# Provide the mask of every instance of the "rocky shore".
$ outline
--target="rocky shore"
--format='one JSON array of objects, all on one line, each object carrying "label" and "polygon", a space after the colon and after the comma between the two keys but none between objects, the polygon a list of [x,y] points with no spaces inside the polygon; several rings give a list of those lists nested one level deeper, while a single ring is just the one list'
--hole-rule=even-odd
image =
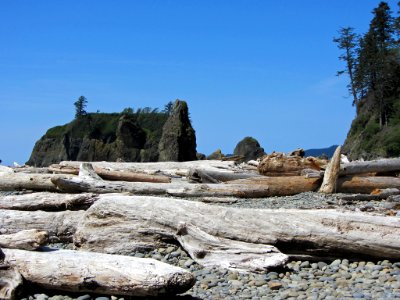
[{"label": "rocky shore", "polygon": [[[204,268],[196,264],[178,245],[154,250],[150,252],[133,252],[129,255],[140,257],[149,257],[190,270],[196,277],[196,283],[193,288],[184,294],[176,297],[179,299],[400,299],[400,262],[386,260],[378,261],[366,261],[361,258],[328,260],[324,261],[293,260],[288,262],[284,267],[262,273],[239,273],[234,271],[212,268]],[[302,208],[306,209],[317,208],[333,208],[347,210],[359,210],[377,214],[394,214],[400,217],[397,207],[388,201],[343,201],[340,194],[326,195],[315,193],[302,193],[294,196],[239,200],[235,199],[227,199],[214,205],[226,205],[240,207],[265,208]],[[42,300],[91,299],[101,300],[134,299],[134,297],[107,296],[87,294],[69,294],[58,291],[46,291],[33,287],[23,295],[23,299],[29,300],[38,299]],[[54,244],[50,247],[67,248],[72,248],[72,245]]]}]

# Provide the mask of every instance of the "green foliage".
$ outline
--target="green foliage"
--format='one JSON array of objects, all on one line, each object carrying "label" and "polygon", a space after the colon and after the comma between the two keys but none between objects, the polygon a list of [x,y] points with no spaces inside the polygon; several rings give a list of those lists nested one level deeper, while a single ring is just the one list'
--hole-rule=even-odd
[{"label": "green foliage", "polygon": [[67,125],[62,125],[64,126],[58,126],[51,128],[47,130],[46,135],[49,138],[53,138],[55,139],[60,137],[64,135],[66,131]]},{"label": "green foliage", "polygon": [[162,112],[168,114],[166,115],[170,115],[172,111],[173,107],[173,105],[172,101],[169,101],[164,107],[164,108]]},{"label": "green foliage", "polygon": [[128,107],[124,109],[123,110],[121,113],[121,114],[132,115],[134,114],[134,109],[130,107]]}]

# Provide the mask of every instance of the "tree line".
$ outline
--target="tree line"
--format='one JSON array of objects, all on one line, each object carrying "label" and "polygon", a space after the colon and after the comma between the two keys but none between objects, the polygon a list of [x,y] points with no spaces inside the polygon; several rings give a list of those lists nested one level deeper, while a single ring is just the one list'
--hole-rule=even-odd
[{"label": "tree line", "polygon": [[378,114],[380,128],[387,125],[390,118],[394,112],[394,105],[400,93],[400,1],[398,5],[397,17],[394,16],[389,6],[386,2],[380,2],[378,6],[372,11],[373,17],[370,23],[369,29],[366,33],[361,35],[356,33],[354,28],[350,27],[343,27],[338,31],[339,36],[334,38],[334,41],[343,52],[339,57],[340,60],[344,61],[346,66],[344,70],[338,72],[338,75],[347,74],[349,78],[348,90],[352,97],[352,104],[357,107],[357,111],[362,104],[368,99],[372,99],[374,111]]},{"label": "tree line", "polygon": [[[130,115],[131,114],[139,114],[160,113],[164,113],[168,115],[172,112],[173,105],[172,101],[169,101],[164,107],[164,109],[160,111],[158,108],[149,108],[151,107],[138,108],[135,113],[135,111],[133,108],[129,107],[123,109],[121,113],[124,114]],[[87,115],[86,107],[88,102],[86,97],[82,96],[80,96],[77,101],[74,102],[75,112],[75,118],[78,118]]]}]

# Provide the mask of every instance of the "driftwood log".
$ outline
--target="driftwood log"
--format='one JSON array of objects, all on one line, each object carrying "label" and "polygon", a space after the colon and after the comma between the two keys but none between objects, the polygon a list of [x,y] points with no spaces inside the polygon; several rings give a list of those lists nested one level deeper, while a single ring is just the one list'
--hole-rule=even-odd
[{"label": "driftwood log", "polygon": [[76,230],[76,226],[83,216],[84,211],[69,211],[55,212],[33,211],[26,211],[4,210],[0,210],[0,234],[11,234],[16,233],[22,230],[35,229],[42,231],[47,231],[49,235],[49,240],[53,242],[72,242],[72,236]]},{"label": "driftwood log", "polygon": [[340,171],[340,175],[350,175],[368,173],[380,173],[393,172],[400,171],[400,158],[392,158],[390,159],[383,159],[368,161],[356,161],[341,165]]},{"label": "driftwood log", "polygon": [[347,201],[363,201],[380,200],[389,198],[392,196],[398,195],[400,194],[400,190],[396,188],[390,188],[386,189],[377,189],[371,192],[371,194],[350,194],[340,195],[340,199]]},{"label": "driftwood log", "polygon": [[245,172],[223,171],[219,171],[203,169],[190,169],[189,172],[188,178],[193,181],[203,183],[217,183],[248,178],[261,176],[254,172]]},{"label": "driftwood log", "polygon": [[[93,168],[102,168],[110,170],[123,170],[151,174],[153,175],[162,174],[169,176],[188,176],[190,169],[205,169],[218,171],[225,170],[241,170],[233,161],[201,160],[198,161],[178,162],[152,162],[138,163],[130,162],[126,163],[110,162],[92,162]],[[83,162],[75,161],[63,161],[58,164],[63,167],[70,167],[79,168]]]},{"label": "driftwood log", "polygon": [[45,192],[34,193],[19,195],[12,195],[0,196],[0,209],[23,210],[33,211],[35,210],[52,211],[69,210],[86,209],[96,201],[97,197],[96,195],[91,193],[73,194],[65,194]]},{"label": "driftwood log", "polygon": [[[333,210],[300,210],[290,209],[282,210],[218,207],[202,203],[183,200],[151,197],[108,195],[101,195],[100,200],[90,207],[79,225],[74,237],[75,245],[86,250],[125,254],[135,249],[146,248],[150,249],[163,245],[167,242],[178,238],[177,234],[182,223],[193,225],[203,232],[215,237],[253,244],[274,245],[283,253],[291,255],[310,255],[324,257],[346,256],[351,257],[400,258],[400,218],[377,216],[356,212],[341,212]],[[202,253],[207,256],[207,248]]]},{"label": "driftwood log", "polygon": [[[133,172],[128,170],[110,170],[100,167],[94,167],[95,172],[103,179],[108,180],[126,181],[133,182],[152,182],[167,183],[171,182],[171,178],[167,176],[146,174],[146,173]],[[58,164],[54,164],[49,166],[48,170],[55,173],[60,174],[68,174],[79,175],[79,167],[63,166]]]},{"label": "driftwood log", "polygon": [[54,250],[43,252],[8,249],[3,249],[5,256],[4,262],[17,269],[26,280],[35,283],[44,288],[62,290],[73,292],[86,292],[116,295],[145,296],[157,296],[181,293],[191,288],[195,280],[191,273],[180,268],[163,263],[156,260],[115,255],[68,250]]},{"label": "driftwood log", "polygon": [[23,230],[13,234],[4,234],[0,235],[0,247],[27,250],[35,250],[44,245],[48,242],[48,233],[45,231],[40,231],[36,229],[29,230]]},{"label": "driftwood log", "polygon": [[322,180],[318,177],[314,177],[308,178],[305,176],[297,176],[273,177],[261,176],[259,177],[254,177],[245,179],[241,179],[227,182],[227,184],[236,185],[265,186],[269,192],[268,196],[281,196],[292,195],[304,192],[314,191],[318,189]]},{"label": "driftwood log", "polygon": [[316,189],[318,184],[319,178],[306,178],[300,176],[297,180],[293,179],[293,183],[289,184],[287,179],[276,177],[265,177],[261,176],[249,179],[238,180],[234,182],[229,182],[225,184],[191,184],[186,182],[160,183],[138,183],[132,182],[104,181],[95,173],[90,163],[82,163],[80,169],[79,177],[68,179],[57,177],[53,182],[57,187],[61,191],[72,193],[80,192],[109,193],[127,192],[139,195],[169,195],[179,197],[224,197],[255,198],[282,195],[290,195],[302,192]]},{"label": "driftwood log", "polygon": [[319,170],[324,169],[327,163],[327,160],[317,159],[319,158],[310,157],[304,158],[300,156],[287,156],[282,153],[272,153],[272,154],[264,156],[258,167],[259,173],[266,176],[297,176],[301,174],[302,170],[307,169]]},{"label": "driftwood log", "polygon": [[323,179],[323,181],[319,190],[319,192],[328,194],[332,193],[336,191],[336,187],[337,179],[339,175],[340,165],[341,152],[341,148],[339,145],[335,151],[333,156],[326,168]]},{"label": "driftwood log", "polygon": [[11,173],[2,172],[4,173],[0,173],[0,190],[6,191],[23,190],[46,191],[56,192],[57,190],[56,186],[52,182],[51,180],[60,176],[66,177],[70,178],[72,176],[64,175],[40,174]]},{"label": "driftwood log", "polygon": [[368,194],[372,193],[375,189],[384,189],[393,188],[400,189],[400,178],[398,177],[368,176],[370,177],[356,176],[344,176],[338,178],[337,182],[336,191],[343,193],[353,193]]}]

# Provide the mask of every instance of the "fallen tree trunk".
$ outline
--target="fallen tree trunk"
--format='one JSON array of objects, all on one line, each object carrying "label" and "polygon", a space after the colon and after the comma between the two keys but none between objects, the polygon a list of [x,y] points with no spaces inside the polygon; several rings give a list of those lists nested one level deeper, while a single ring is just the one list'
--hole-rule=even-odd
[{"label": "fallen tree trunk", "polygon": [[71,193],[84,192],[101,193],[116,193],[127,192],[138,195],[167,195],[179,197],[227,197],[250,198],[256,198],[274,196],[269,186],[263,185],[233,184],[192,184],[184,182],[178,183],[150,183],[120,182],[117,181],[111,182],[96,180],[86,180],[78,178],[71,179],[57,178],[53,181],[60,191]]},{"label": "fallen tree trunk", "polygon": [[52,182],[51,180],[60,176],[64,177],[68,175],[37,174],[12,173],[11,173],[0,173],[0,190],[8,191],[21,190],[46,191],[56,192],[57,190],[56,186]]},{"label": "fallen tree trunk", "polygon": [[18,270],[25,279],[47,289],[54,289],[72,292],[87,292],[114,295],[143,296],[153,296],[172,295],[184,292],[192,287],[195,281],[191,273],[180,268],[169,265],[153,259],[145,259],[125,256],[67,250],[61,250],[42,252],[38,252],[10,249],[4,249],[5,262]]},{"label": "fallen tree trunk", "polygon": [[260,186],[267,186],[269,190],[269,196],[280,196],[293,195],[304,192],[314,191],[318,189],[322,180],[318,177],[316,178],[314,177],[308,178],[304,176],[269,177],[265,176],[259,176],[261,177],[256,177],[245,179],[236,180],[227,182],[227,184],[253,185]]},{"label": "fallen tree trunk", "polygon": [[[216,170],[214,171],[229,170],[240,170],[240,167],[236,166],[235,162],[229,161],[203,160],[198,161],[176,162],[152,162],[138,163],[130,162],[126,163],[112,162],[91,162],[94,168],[100,168],[112,170],[120,170],[152,174],[163,174],[169,176],[186,176],[189,174],[189,170],[194,168]],[[82,162],[74,161],[63,161],[58,164],[63,167],[67,166],[70,167],[79,168]]]},{"label": "fallen tree trunk", "polygon": [[[108,180],[120,181],[139,182],[150,182],[167,183],[171,182],[171,178],[166,176],[158,175],[152,175],[144,173],[141,173],[124,170],[108,170],[104,168],[98,167],[93,168],[97,174],[103,179]],[[70,166],[65,167],[57,164],[52,164],[48,169],[52,172],[60,174],[68,174],[79,175],[79,167],[68,167]]]},{"label": "fallen tree trunk", "polygon": [[341,165],[340,171],[340,175],[351,175],[367,173],[383,173],[396,171],[400,171],[400,158],[392,158],[390,159],[384,159],[369,161],[356,161]]},{"label": "fallen tree trunk", "polygon": [[97,196],[91,193],[73,194],[65,194],[45,192],[36,192],[38,193],[33,193],[21,195],[14,195],[0,196],[0,209],[21,210],[33,211],[35,210],[52,211],[69,210],[86,209],[97,200]]},{"label": "fallen tree trunk", "polygon": [[391,189],[375,190],[371,193],[373,194],[356,194],[344,195],[340,195],[340,199],[348,201],[364,201],[379,200],[386,199],[391,196],[398,195],[400,194],[400,190],[396,188],[389,188]]},{"label": "fallen tree trunk", "polygon": [[[110,195],[101,195],[100,200],[88,209],[73,239],[77,247],[93,251],[126,254],[135,249],[160,247],[172,239],[178,239],[180,223],[189,224],[214,237],[254,244],[274,245],[283,253],[293,255],[311,254],[315,256],[330,257],[346,256],[350,257],[400,258],[400,223],[398,218],[378,216],[355,212],[341,212],[333,210],[300,210],[290,209],[282,210],[218,207],[202,203],[168,198]],[[203,250],[203,256],[207,256],[207,249]]]},{"label": "fallen tree trunk", "polygon": [[341,148],[342,147],[338,146],[334,153],[332,158],[326,168],[324,175],[322,184],[319,190],[319,192],[329,194],[335,192],[336,188],[336,184],[339,173],[340,168]]},{"label": "fallen tree trunk", "polygon": [[0,210],[0,234],[11,234],[16,233],[22,230],[35,229],[42,231],[47,231],[49,235],[49,240],[53,242],[71,242],[77,225],[83,215],[84,211],[72,211],[54,212],[30,211]]},{"label": "fallen tree trunk", "polygon": [[203,169],[190,169],[188,178],[193,181],[203,183],[217,183],[229,181],[254,177],[261,176],[256,173],[252,172],[244,172],[222,171],[218,171]]},{"label": "fallen tree trunk", "polygon": [[36,229],[32,229],[30,230],[23,230],[18,232],[14,234],[4,234],[0,235],[0,247],[8,248],[12,248],[26,250],[35,250],[44,245],[48,242],[48,233],[45,231],[40,231]]},{"label": "fallen tree trunk", "polygon": [[337,181],[337,192],[344,193],[352,193],[369,194],[376,189],[400,188],[400,178],[396,177],[385,177],[381,176],[371,177],[353,176],[355,177],[347,176],[339,177]]}]

